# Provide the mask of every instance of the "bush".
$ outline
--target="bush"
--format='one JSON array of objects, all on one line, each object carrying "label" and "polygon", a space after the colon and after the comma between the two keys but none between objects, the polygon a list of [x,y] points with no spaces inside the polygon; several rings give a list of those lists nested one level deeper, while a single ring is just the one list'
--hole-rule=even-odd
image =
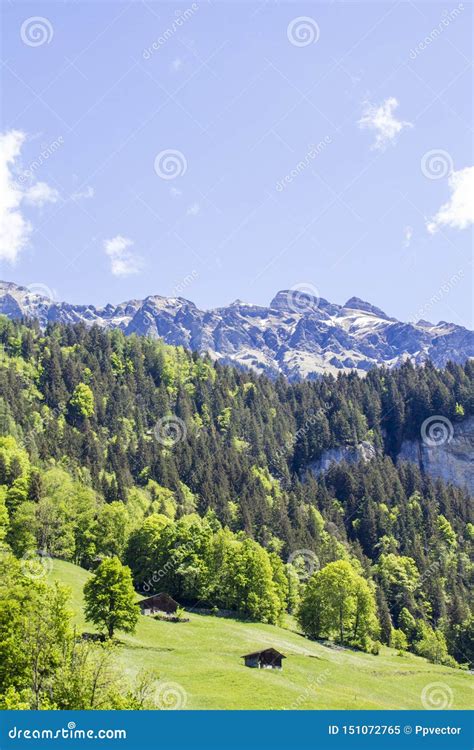
[{"label": "bush", "polygon": [[382,645],[380,641],[372,639],[368,635],[362,638],[351,642],[352,646],[372,655],[377,655],[380,653],[380,649]]},{"label": "bush", "polygon": [[391,638],[391,646],[399,651],[399,652],[407,650],[408,646],[408,641],[406,635],[402,630],[392,629]]},{"label": "bush", "polygon": [[446,666],[457,667],[458,665],[454,659],[448,654],[446,641],[444,635],[439,631],[435,631],[427,624],[419,619],[417,626],[417,631],[418,639],[414,645],[414,649],[415,653],[427,659],[434,664],[441,664]]}]

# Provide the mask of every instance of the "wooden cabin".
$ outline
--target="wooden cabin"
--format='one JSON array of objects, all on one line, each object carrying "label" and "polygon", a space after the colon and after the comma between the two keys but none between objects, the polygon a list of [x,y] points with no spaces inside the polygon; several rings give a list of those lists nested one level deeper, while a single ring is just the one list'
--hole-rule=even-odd
[{"label": "wooden cabin", "polygon": [[270,669],[282,669],[282,659],[287,658],[287,657],[273,648],[268,648],[264,650],[255,652],[242,656],[245,662],[245,666],[253,668]]},{"label": "wooden cabin", "polygon": [[168,594],[163,592],[150,596],[138,602],[142,615],[150,615],[158,613],[174,614],[180,605]]}]

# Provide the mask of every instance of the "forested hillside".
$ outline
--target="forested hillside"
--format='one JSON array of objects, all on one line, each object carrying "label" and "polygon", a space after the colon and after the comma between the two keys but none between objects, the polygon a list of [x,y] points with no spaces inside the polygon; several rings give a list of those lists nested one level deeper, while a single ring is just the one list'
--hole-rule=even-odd
[{"label": "forested hillside", "polygon": [[[394,462],[403,439],[418,437],[424,420],[436,414],[455,422],[474,414],[473,364],[449,364],[444,370],[407,364],[396,370],[374,369],[363,379],[355,375],[325,376],[320,381],[292,384],[212,363],[210,359],[149,339],[87,327],[51,325],[44,333],[35,322],[27,324],[0,318],[0,541],[20,559],[35,549],[93,570],[102,558],[115,556],[131,567],[137,591],[166,590],[183,602],[231,609],[262,622],[278,622],[286,610],[297,613],[302,629],[312,637],[339,637],[338,627],[317,614],[324,591],[340,580],[357,594],[357,614],[349,613],[352,644],[376,652],[377,640],[411,650],[440,663],[472,664],[472,499],[462,490],[422,476],[416,465]],[[364,440],[375,446],[377,457],[368,463],[339,464],[317,478],[307,468],[329,448],[357,444]],[[306,585],[305,556],[315,574]]]}]

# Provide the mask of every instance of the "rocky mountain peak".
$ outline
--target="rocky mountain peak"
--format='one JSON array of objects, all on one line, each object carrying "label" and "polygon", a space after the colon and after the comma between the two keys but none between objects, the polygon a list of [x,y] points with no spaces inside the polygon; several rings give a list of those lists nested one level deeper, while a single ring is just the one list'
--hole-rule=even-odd
[{"label": "rocky mountain peak", "polygon": [[304,378],[314,379],[322,374],[355,371],[363,375],[374,366],[394,367],[409,359],[416,363],[431,359],[436,366],[444,366],[448,361],[463,362],[474,355],[474,332],[454,324],[404,323],[389,317],[380,309],[357,297],[352,297],[342,306],[297,289],[282,290],[277,293],[268,307],[236,301],[225,307],[204,311],[185,298],[151,295],[143,300],[135,299],[98,308],[92,305],[76,305],[54,301],[43,295],[10,282],[0,282],[0,313],[11,318],[34,317],[44,327],[51,321],[97,325],[105,329],[119,328],[126,334],[134,333],[161,338],[168,344],[184,346],[195,351],[208,352],[213,358],[274,376],[282,374],[293,380]]},{"label": "rocky mountain peak", "polygon": [[387,320],[395,320],[389,317],[386,313],[379,308],[366,301],[354,296],[349,299],[343,306],[343,309],[359,310],[368,313],[372,314],[377,317]]}]

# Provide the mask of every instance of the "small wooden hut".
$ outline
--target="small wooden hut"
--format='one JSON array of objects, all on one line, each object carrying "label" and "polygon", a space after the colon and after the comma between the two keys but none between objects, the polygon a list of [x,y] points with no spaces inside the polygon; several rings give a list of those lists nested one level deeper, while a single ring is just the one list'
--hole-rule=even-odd
[{"label": "small wooden hut", "polygon": [[287,657],[273,648],[268,648],[261,651],[254,652],[241,657],[245,662],[245,666],[253,668],[272,669],[282,669],[282,659],[287,658]]},{"label": "small wooden hut", "polygon": [[168,593],[162,592],[150,596],[138,602],[142,615],[151,615],[157,613],[173,614],[178,610],[179,605]]}]

